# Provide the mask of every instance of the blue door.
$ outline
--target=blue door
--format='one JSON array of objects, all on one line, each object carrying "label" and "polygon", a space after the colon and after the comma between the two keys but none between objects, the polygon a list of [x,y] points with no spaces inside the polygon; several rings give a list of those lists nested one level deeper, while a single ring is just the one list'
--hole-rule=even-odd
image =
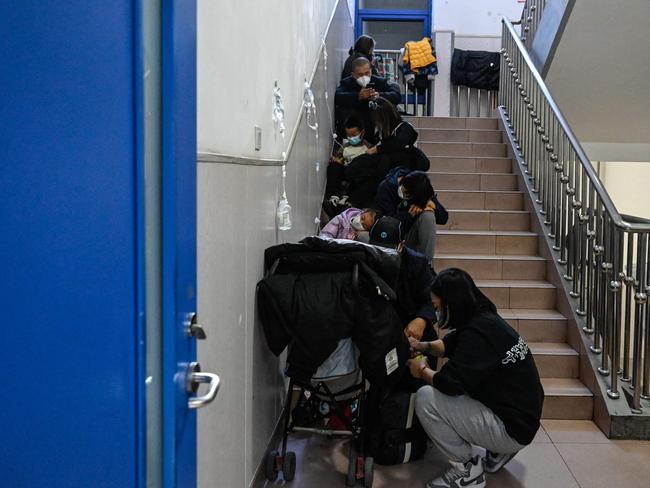
[{"label": "blue door", "polygon": [[[161,111],[158,122],[164,143],[160,152],[160,287],[162,299],[160,324],[150,323],[146,312],[147,258],[144,160],[146,155],[143,80],[148,74],[143,70],[142,1],[133,0],[67,0],[62,2],[0,1],[0,229],[0,295],[2,299],[0,351],[4,372],[0,398],[0,486],[14,488],[145,487],[149,464],[159,463],[164,487],[195,487],[195,415],[188,405],[188,375],[196,351],[189,321],[195,307],[195,1],[161,0]],[[152,459],[147,439],[146,386],[151,380],[161,382],[162,442],[159,459]],[[160,378],[147,377],[147,327],[161,327]],[[199,381],[209,381],[209,376],[196,376]]]}]

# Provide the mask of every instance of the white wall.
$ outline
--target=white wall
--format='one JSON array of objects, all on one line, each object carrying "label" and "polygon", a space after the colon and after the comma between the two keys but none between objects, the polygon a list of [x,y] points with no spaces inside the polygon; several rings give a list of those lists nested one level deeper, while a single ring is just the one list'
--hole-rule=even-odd
[{"label": "white wall", "polygon": [[[198,343],[198,357],[203,370],[217,372],[223,381],[216,401],[198,414],[198,485],[202,488],[239,488],[249,486],[261,461],[280,412],[284,385],[280,361],[268,351],[255,308],[255,285],[262,278],[264,249],[280,242],[294,242],[314,232],[323,194],[326,166],[332,145],[330,113],[325,106],[333,103],[333,96],[353,33],[347,2],[340,0],[326,42],[328,57],[326,65],[321,55],[312,87],[316,98],[319,128],[318,138],[302,119],[287,165],[287,194],[293,209],[294,225],[291,231],[281,232],[276,229],[275,212],[281,193],[281,167],[205,162],[198,163],[198,314],[209,338]],[[215,44],[215,31],[228,31],[233,37],[250,36],[249,65],[273,65],[272,58],[281,58],[282,69],[272,76],[253,70],[267,82],[274,77],[302,82],[304,66],[314,66],[323,29],[309,27],[311,21],[319,27],[331,17],[316,0],[252,2],[233,0],[219,2],[226,15],[221,16],[215,2],[199,1],[199,65],[198,69],[200,150],[221,148],[236,154],[248,154],[249,139],[237,137],[238,129],[258,123],[270,126],[270,103],[258,114],[258,108],[270,99],[270,92],[250,93],[245,82],[240,85],[214,74],[218,64],[212,57],[226,59],[222,43]],[[250,7],[258,4],[280,37],[301,31],[302,43],[293,43],[280,39],[284,52],[275,49],[276,41],[266,26],[257,32],[252,27]],[[271,3],[281,11],[287,11],[286,2],[306,15],[269,16]],[[229,126],[228,119],[237,117],[236,127],[224,133],[205,129],[212,126]],[[286,96],[293,95],[291,104],[302,101],[302,85],[298,94],[285,90]],[[224,93],[233,99],[248,101],[245,106],[235,107]],[[215,100],[223,100],[231,110],[214,108]],[[268,150],[266,156],[279,157],[278,153]],[[283,59],[296,59],[296,64],[284,63]],[[310,54],[306,54],[305,45],[314,48]],[[219,38],[228,39],[227,32],[221,32]],[[313,19],[317,10],[324,18]],[[327,0],[332,9],[337,2]]]},{"label": "white wall", "polygon": [[505,16],[513,20],[519,20],[524,5],[516,0],[433,0],[433,31],[449,30],[454,31],[457,35],[489,36],[501,36],[501,17]]},{"label": "white wall", "polygon": [[629,215],[650,219],[650,208],[646,197],[650,183],[650,162],[601,162],[599,174],[602,182],[619,212]]},{"label": "white wall", "polygon": [[[337,0],[198,0],[198,143],[199,151],[268,158],[279,158],[286,149],[302,103],[304,79],[311,75],[330,15]],[[272,92],[276,79],[283,94],[286,119],[287,134],[284,140],[276,133],[272,118]],[[254,125],[262,127],[263,142],[261,152],[254,149]]]},{"label": "white wall", "polygon": [[628,0],[616,4],[608,0],[576,0],[550,66],[545,81],[556,102],[591,159],[607,161],[648,161],[650,157],[650,98],[648,94],[648,81],[650,77],[650,51],[648,47],[648,21],[650,17],[650,2],[646,0]]}]

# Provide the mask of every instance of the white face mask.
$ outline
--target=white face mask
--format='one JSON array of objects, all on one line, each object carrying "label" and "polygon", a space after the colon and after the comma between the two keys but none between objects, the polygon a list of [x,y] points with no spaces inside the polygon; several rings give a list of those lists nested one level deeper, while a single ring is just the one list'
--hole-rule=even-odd
[{"label": "white face mask", "polygon": [[358,231],[363,231],[364,229],[363,225],[361,221],[361,215],[357,215],[351,219],[351,224],[352,228]]},{"label": "white face mask", "polygon": [[365,88],[368,83],[370,83],[371,78],[369,77],[371,76],[362,76],[358,78],[357,77],[356,82],[363,88]]},{"label": "white face mask", "polygon": [[447,308],[444,313],[441,312],[437,309],[435,309],[436,321],[438,326],[441,327],[445,327],[449,322],[449,309]]},{"label": "white face mask", "polygon": [[400,186],[398,186],[397,193],[398,197],[403,200],[407,200],[406,199],[403,192],[403,188]]}]

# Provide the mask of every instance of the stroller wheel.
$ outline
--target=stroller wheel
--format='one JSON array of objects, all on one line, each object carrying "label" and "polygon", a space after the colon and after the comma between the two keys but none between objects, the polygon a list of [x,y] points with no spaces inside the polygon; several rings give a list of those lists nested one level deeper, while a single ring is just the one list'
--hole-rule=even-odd
[{"label": "stroller wheel", "polygon": [[354,441],[350,441],[350,447],[348,457],[348,469],[346,477],[346,486],[351,487],[355,486],[357,478],[356,475],[357,469],[357,456],[356,451],[354,445]]},{"label": "stroller wheel", "polygon": [[264,464],[265,468],[265,476],[268,481],[275,481],[278,475],[277,458],[279,454],[278,451],[271,451],[267,453]]},{"label": "stroller wheel", "polygon": [[284,458],[283,463],[283,476],[285,481],[291,481],[295,478],[296,462],[296,457],[295,453],[291,451],[287,451]]},{"label": "stroller wheel", "polygon": [[366,457],[364,464],[364,488],[372,488],[373,481],[374,477],[374,461],[373,457]]}]

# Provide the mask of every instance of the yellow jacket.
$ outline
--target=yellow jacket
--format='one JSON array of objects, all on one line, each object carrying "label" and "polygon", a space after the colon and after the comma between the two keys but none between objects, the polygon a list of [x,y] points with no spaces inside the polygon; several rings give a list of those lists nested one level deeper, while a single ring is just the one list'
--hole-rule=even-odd
[{"label": "yellow jacket", "polygon": [[425,37],[420,41],[410,41],[405,44],[405,51],[403,59],[403,64],[410,64],[411,70],[417,73],[417,69],[424,67],[436,62],[436,58],[433,54],[429,38]]}]

